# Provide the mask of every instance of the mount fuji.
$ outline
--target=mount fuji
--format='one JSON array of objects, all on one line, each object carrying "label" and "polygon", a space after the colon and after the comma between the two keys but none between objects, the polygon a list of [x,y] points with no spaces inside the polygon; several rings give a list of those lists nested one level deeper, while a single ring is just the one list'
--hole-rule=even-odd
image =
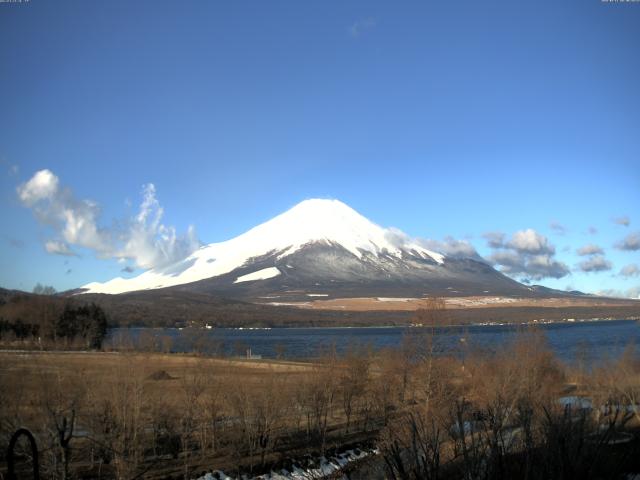
[{"label": "mount fuji", "polygon": [[203,246],[185,259],[166,267],[152,269],[132,278],[118,278],[102,283],[89,283],[76,292],[98,294],[113,294],[164,289],[214,295],[261,303],[274,298],[292,300],[313,297],[336,298],[385,296],[420,297],[427,295],[465,296],[470,295],[506,295],[529,296],[536,295],[536,290],[508,278],[478,258],[458,258],[432,251],[395,229],[380,227],[338,200],[310,199],[300,203],[289,210],[233,239]]}]

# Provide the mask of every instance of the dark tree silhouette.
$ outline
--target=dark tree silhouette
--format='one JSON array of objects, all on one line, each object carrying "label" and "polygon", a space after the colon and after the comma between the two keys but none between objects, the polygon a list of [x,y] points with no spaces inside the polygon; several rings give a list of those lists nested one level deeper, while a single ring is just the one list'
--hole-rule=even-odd
[{"label": "dark tree silhouette", "polygon": [[57,338],[65,338],[72,341],[78,337],[82,338],[85,342],[87,348],[101,348],[103,340],[107,331],[107,320],[104,311],[98,306],[93,303],[89,305],[83,305],[76,307],[72,305],[68,304],[59,318],[56,323],[55,333]]},{"label": "dark tree silhouette", "polygon": [[35,294],[42,295],[53,295],[56,293],[56,289],[54,287],[40,284],[41,283],[37,283],[33,290],[34,295]]}]

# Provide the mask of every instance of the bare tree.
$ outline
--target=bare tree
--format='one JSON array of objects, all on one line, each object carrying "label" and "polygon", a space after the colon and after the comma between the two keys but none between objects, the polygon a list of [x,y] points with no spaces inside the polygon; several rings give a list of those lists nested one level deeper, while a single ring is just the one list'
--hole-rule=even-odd
[{"label": "bare tree", "polygon": [[146,377],[144,365],[137,364],[135,357],[124,357],[121,362],[111,373],[111,378],[96,380],[107,383],[104,385],[96,385],[92,392],[92,403],[95,413],[96,423],[92,432],[92,439],[96,445],[102,447],[101,452],[106,457],[101,460],[113,463],[117,479],[126,479],[131,478],[138,474],[143,460],[145,440],[144,436],[145,422],[144,414],[147,404],[144,381]]},{"label": "bare tree", "polygon": [[442,446],[445,439],[444,429],[440,418],[432,412],[427,412],[418,408],[412,407],[404,414],[395,420],[393,428],[384,429],[382,437],[381,445],[381,453],[386,465],[389,478],[400,480],[427,480],[439,478],[442,458]]},{"label": "bare tree", "polygon": [[314,434],[321,451],[324,452],[326,447],[326,438],[329,418],[333,407],[337,391],[336,360],[335,351],[331,351],[323,357],[319,363],[311,370],[309,377],[307,405],[306,403],[308,419],[311,423],[311,430]]},{"label": "bare tree", "polygon": [[340,391],[342,403],[342,407],[346,420],[345,432],[349,434],[352,416],[357,407],[359,398],[364,394],[369,377],[369,371],[370,359],[366,352],[351,348],[344,358],[340,371]]},{"label": "bare tree", "polygon": [[619,404],[624,405],[627,412],[632,413],[635,417],[637,422],[640,422],[640,361],[634,344],[630,344],[625,350],[619,360],[614,366],[614,373],[613,377],[615,378],[614,388],[621,401]]},{"label": "bare tree", "polygon": [[[238,424],[240,430],[235,455],[249,459],[259,453],[261,466],[265,464],[266,455],[275,447],[284,429],[284,424],[288,410],[288,406],[284,396],[286,391],[287,377],[270,371],[261,381],[259,388],[243,383],[236,383],[229,389],[228,396],[229,407]],[[252,459],[249,466],[252,470],[254,463]]]},{"label": "bare tree", "polygon": [[200,447],[203,457],[206,452],[214,453],[217,449],[219,441],[219,420],[224,410],[224,402],[223,393],[227,387],[220,380],[216,380],[213,375],[208,375],[205,379],[206,389],[201,397],[202,420],[199,431]]},{"label": "bare tree", "polygon": [[181,390],[182,396],[181,400],[180,429],[181,445],[185,480],[189,478],[189,460],[194,448],[194,442],[199,426],[202,422],[200,400],[205,390],[205,382],[202,374],[196,371],[190,374],[185,374],[181,379]]},{"label": "bare tree", "polygon": [[287,347],[283,344],[279,343],[274,346],[274,351],[278,360],[283,359],[286,353]]},{"label": "bare tree", "polygon": [[63,377],[59,371],[48,375],[42,373],[41,378],[40,398],[38,400],[44,410],[43,422],[43,428],[49,448],[48,462],[49,472],[53,478],[65,480],[70,478],[70,466],[72,458],[72,441],[75,437],[80,409],[85,396],[85,390],[81,381],[81,376]]},{"label": "bare tree", "polygon": [[37,283],[34,288],[33,291],[34,294],[43,295],[53,295],[56,293],[56,289],[54,287],[40,284],[41,283]]},{"label": "bare tree", "polygon": [[160,340],[160,351],[166,354],[171,353],[171,352],[173,345],[173,339],[171,336],[167,335],[162,335],[159,340]]}]

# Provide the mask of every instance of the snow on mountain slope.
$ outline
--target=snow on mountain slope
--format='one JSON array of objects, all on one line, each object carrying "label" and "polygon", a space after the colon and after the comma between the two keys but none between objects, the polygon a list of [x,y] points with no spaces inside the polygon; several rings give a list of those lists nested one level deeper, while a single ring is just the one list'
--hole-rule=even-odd
[{"label": "snow on mountain slope", "polygon": [[276,267],[268,267],[239,277],[234,281],[234,284],[250,281],[261,280],[272,278],[281,274],[280,270]]},{"label": "snow on mountain slope", "polygon": [[[406,252],[442,264],[445,256],[426,249],[415,243],[407,240],[405,236],[396,230],[383,228],[373,223],[339,200],[311,199],[300,203],[289,210],[233,239],[204,246],[187,258],[170,266],[159,269],[153,269],[131,279],[117,278],[104,283],[93,282],[84,286],[84,293],[106,293],[113,294],[180,285],[226,274],[246,264],[250,259],[274,253],[283,258],[296,252],[306,245],[314,243],[338,244],[360,260],[366,251],[376,256],[384,254],[399,258]],[[248,273],[245,281],[254,281]],[[271,276],[278,275],[270,271]]]}]

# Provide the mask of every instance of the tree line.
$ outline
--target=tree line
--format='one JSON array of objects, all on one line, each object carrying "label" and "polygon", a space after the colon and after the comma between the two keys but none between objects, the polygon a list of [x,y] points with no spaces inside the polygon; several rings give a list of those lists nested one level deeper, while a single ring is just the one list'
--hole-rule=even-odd
[{"label": "tree line", "polygon": [[34,348],[73,348],[100,349],[107,332],[107,316],[101,307],[93,303],[81,303],[69,298],[56,297],[49,294],[35,295],[24,294],[13,296],[0,305],[0,343],[5,347]]}]

